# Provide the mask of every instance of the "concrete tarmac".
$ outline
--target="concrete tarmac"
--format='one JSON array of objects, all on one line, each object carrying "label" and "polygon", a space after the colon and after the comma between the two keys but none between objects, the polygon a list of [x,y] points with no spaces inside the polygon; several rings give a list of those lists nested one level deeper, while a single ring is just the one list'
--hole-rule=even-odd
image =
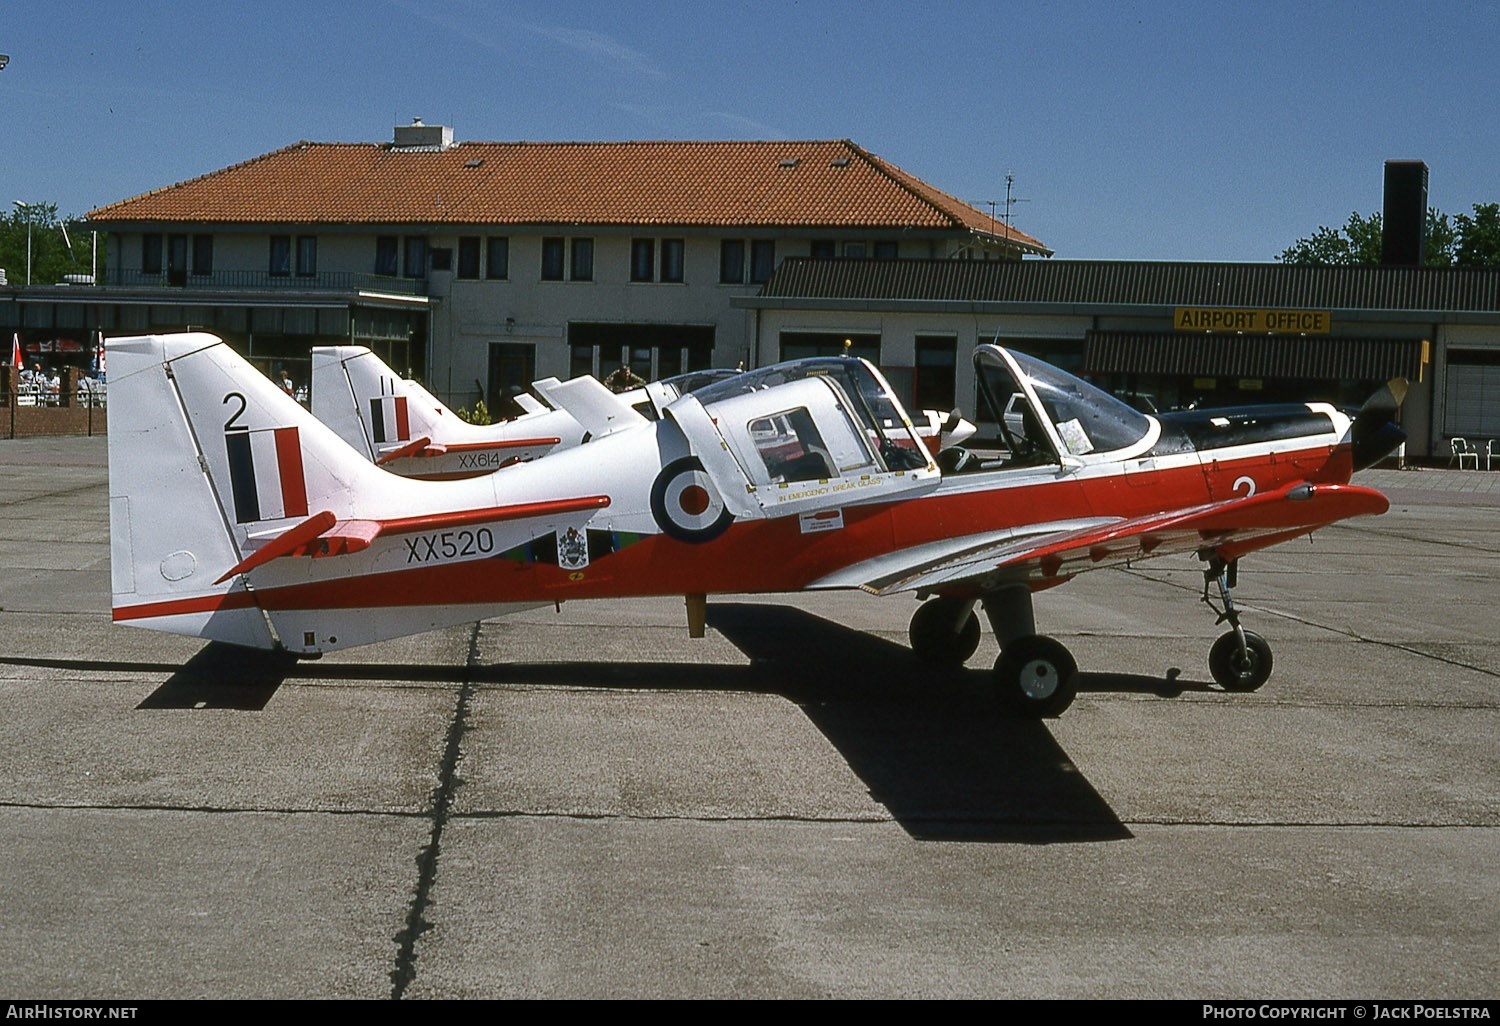
[{"label": "concrete tarmac", "polygon": [[1229,695],[1211,684],[1204,660],[1217,628],[1190,557],[1091,574],[1037,597],[1038,628],[1070,645],[1083,672],[1081,696],[1060,719],[1039,723],[1005,718],[988,694],[989,637],[963,672],[943,676],[918,665],[903,644],[914,601],[853,595],[711,598],[707,639],[688,639],[681,599],[579,603],[417,636],[289,666],[186,639],[110,625],[105,440],[36,438],[0,447],[0,999],[323,998],[888,998],[1495,999],[1500,976],[1500,473],[1423,470],[1362,475],[1393,498],[1392,510],[1246,559],[1236,597],[1248,625],[1273,643],[1276,673],[1260,692]]}]

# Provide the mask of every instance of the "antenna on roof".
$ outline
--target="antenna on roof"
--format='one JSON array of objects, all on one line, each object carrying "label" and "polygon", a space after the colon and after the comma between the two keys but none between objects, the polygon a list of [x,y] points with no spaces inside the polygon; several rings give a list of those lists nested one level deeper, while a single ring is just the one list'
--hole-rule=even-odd
[{"label": "antenna on roof", "polygon": [[1030,202],[1029,198],[1013,197],[1012,192],[1015,177],[1013,171],[1008,170],[1005,177],[1006,187],[1006,195],[1003,201],[1004,211],[1003,220],[996,218],[995,208],[1001,201],[992,199],[975,201],[989,206],[992,225],[992,234],[999,234],[995,229],[997,224],[1003,225],[1003,237],[1008,241],[1009,237],[1011,214],[1011,209],[1014,204],[1022,202]]},{"label": "antenna on roof", "polygon": [[1014,180],[1014,171],[1008,170],[1005,178],[1006,182],[1005,216],[1006,236],[1008,241],[1012,205],[1021,202],[1030,202],[1028,198],[1016,198],[1012,196],[1012,188]]}]

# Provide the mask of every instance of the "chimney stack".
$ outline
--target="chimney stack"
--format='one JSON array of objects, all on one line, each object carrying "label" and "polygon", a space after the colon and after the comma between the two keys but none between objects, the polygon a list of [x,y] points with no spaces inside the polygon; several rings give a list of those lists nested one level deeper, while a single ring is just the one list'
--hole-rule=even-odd
[{"label": "chimney stack", "polygon": [[1428,169],[1424,161],[1386,160],[1385,167],[1381,266],[1423,266],[1425,251],[1425,229],[1428,187]]}]

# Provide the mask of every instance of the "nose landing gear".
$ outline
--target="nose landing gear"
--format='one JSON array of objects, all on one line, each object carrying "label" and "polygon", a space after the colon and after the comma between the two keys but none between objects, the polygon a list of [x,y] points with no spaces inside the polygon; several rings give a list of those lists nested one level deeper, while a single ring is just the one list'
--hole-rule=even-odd
[{"label": "nose landing gear", "polygon": [[[1205,580],[1203,601],[1218,613],[1217,623],[1230,623],[1231,629],[1219,637],[1210,648],[1208,659],[1210,671],[1215,681],[1227,691],[1245,692],[1257,690],[1269,679],[1273,664],[1271,647],[1263,637],[1242,627],[1232,600],[1231,591],[1236,582],[1237,565],[1214,556],[1204,572]],[[1210,582],[1217,583],[1222,610],[1215,606],[1208,592]]]}]

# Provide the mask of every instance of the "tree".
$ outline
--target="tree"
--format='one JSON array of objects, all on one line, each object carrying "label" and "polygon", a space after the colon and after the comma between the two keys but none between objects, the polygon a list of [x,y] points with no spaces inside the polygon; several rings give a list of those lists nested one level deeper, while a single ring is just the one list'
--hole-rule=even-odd
[{"label": "tree", "polygon": [[28,226],[30,231],[31,283],[35,285],[51,285],[64,281],[64,275],[89,274],[93,262],[103,267],[103,235],[95,262],[91,256],[92,233],[86,222],[76,217],[58,218],[56,204],[39,201],[22,205],[14,205],[0,217],[0,268],[4,268],[10,285],[25,285],[27,276]]},{"label": "tree", "polygon": [[1474,217],[1463,214],[1456,215],[1458,242],[1455,248],[1455,263],[1460,266],[1500,267],[1500,203],[1474,204]]},{"label": "tree", "polygon": [[[1424,265],[1429,266],[1500,266],[1500,203],[1473,206],[1474,217],[1462,213],[1452,219],[1434,208],[1429,208],[1426,215]],[[1308,265],[1378,265],[1381,261],[1383,219],[1379,212],[1365,217],[1354,211],[1344,227],[1338,230],[1321,225],[1311,236],[1299,240],[1281,253],[1278,258],[1282,263]]]}]

